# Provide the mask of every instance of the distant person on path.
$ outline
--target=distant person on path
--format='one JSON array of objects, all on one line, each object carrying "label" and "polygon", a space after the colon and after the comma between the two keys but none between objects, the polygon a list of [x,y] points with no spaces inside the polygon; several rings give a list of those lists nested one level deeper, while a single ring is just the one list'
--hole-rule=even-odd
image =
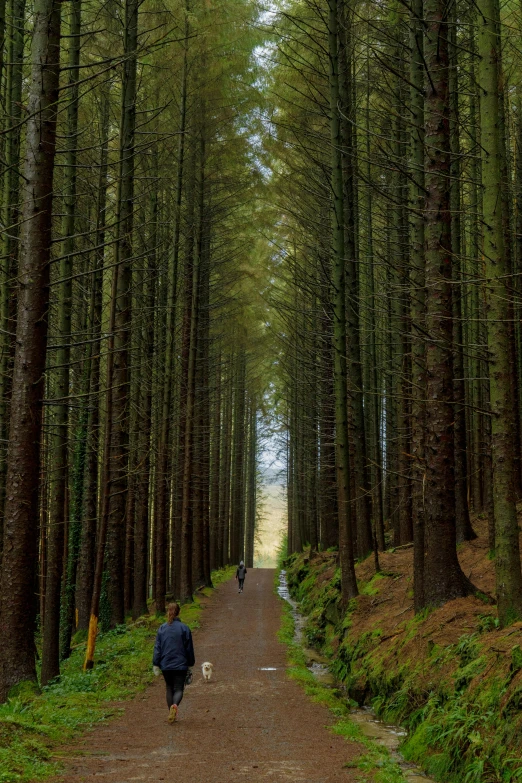
[{"label": "distant person on path", "polygon": [[188,626],[179,620],[180,606],[176,603],[170,603],[167,607],[167,621],[159,628],[155,642],[153,658],[153,668],[156,675],[163,674],[166,685],[166,698],[169,711],[168,723],[174,723],[177,717],[178,707],[183,697],[185,682],[189,668],[195,665],[195,657],[191,632]]},{"label": "distant person on path", "polygon": [[238,590],[239,594],[243,592],[244,581],[247,570],[243,561],[241,561],[237,569],[236,574],[236,580],[238,580],[239,589]]}]

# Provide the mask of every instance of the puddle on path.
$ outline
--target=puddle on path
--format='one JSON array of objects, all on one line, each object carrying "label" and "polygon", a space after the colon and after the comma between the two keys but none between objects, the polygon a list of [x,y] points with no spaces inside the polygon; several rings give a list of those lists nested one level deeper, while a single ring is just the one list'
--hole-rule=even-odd
[{"label": "puddle on path", "polygon": [[[383,722],[377,718],[373,710],[369,707],[359,707],[352,710],[350,714],[351,719],[359,726],[364,736],[387,748],[391,756],[400,767],[406,780],[410,783],[434,783],[432,778],[427,777],[420,768],[404,760],[398,751],[400,744],[408,733],[403,727]],[[328,687],[338,687],[335,679],[329,669],[326,659],[314,650],[303,645],[303,630],[306,620],[298,611],[297,604],[290,595],[286,580],[286,571],[282,570],[279,576],[278,594],[292,606],[292,612],[295,623],[295,641],[302,645],[307,659],[307,667],[320,683]]]}]

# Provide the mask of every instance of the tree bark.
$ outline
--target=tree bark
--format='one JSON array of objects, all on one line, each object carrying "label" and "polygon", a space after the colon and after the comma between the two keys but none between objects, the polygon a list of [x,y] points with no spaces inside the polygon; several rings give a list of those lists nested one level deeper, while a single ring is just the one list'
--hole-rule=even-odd
[{"label": "tree bark", "polygon": [[333,253],[332,278],[334,293],[334,379],[336,426],[336,454],[340,549],[342,576],[342,597],[345,604],[358,593],[353,558],[353,535],[349,499],[350,475],[347,408],[346,323],[346,288],[345,265],[343,187],[341,145],[339,76],[338,37],[339,6],[337,0],[329,0],[328,32],[329,52],[330,124],[332,165],[331,180],[333,205],[332,214],[332,247]]},{"label": "tree bark", "polygon": [[478,35],[482,166],[485,275],[484,291],[487,325],[488,365],[491,416],[492,482],[493,502],[495,525],[495,554],[496,586],[499,618],[503,626],[522,617],[522,579],[519,543],[519,531],[516,511],[514,446],[513,437],[515,429],[513,417],[514,406],[510,357],[509,293],[506,282],[509,271],[505,249],[502,188],[506,186],[502,179],[504,152],[499,126],[500,109],[499,102],[500,83],[503,78],[500,45],[500,18],[497,0],[479,0]]},{"label": "tree bark", "polygon": [[108,175],[109,96],[103,93],[101,97],[100,122],[101,148],[100,153],[95,241],[96,251],[96,269],[93,279],[91,293],[91,308],[92,316],[91,325],[92,352],[89,360],[90,368],[88,407],[87,436],[79,562],[76,580],[76,607],[78,611],[78,630],[88,630],[89,624],[96,552],[96,532],[98,517],[98,491],[99,467],[98,450],[100,443],[99,433],[100,415],[99,407],[100,383],[100,363],[102,312],[102,278],[103,274]]},{"label": "tree bark", "polygon": [[49,267],[51,244],[54,164],[56,149],[56,121],[59,78],[61,5],[57,0],[39,0],[35,3],[29,94],[20,249],[16,344],[12,388],[12,400],[4,524],[4,540],[0,596],[0,622],[4,633],[0,651],[0,702],[5,699],[11,687],[23,680],[36,680],[34,635],[37,604],[34,592],[37,568],[38,516],[43,380],[47,341],[47,323],[49,296]]},{"label": "tree bark", "polygon": [[425,432],[426,480],[426,539],[424,571],[424,601],[426,606],[437,606],[451,599],[469,594],[473,589],[461,570],[456,553],[455,490],[453,420],[452,305],[451,279],[452,271],[450,192],[450,130],[449,123],[450,101],[449,89],[448,6],[441,0],[426,0],[424,8],[425,31],[424,54],[428,76],[425,109],[426,172],[425,176],[426,196],[425,208],[426,312],[427,347],[426,356],[426,394],[427,404]]},{"label": "tree bark", "polygon": [[[168,461],[169,448],[172,392],[174,381],[175,336],[176,324],[176,300],[178,292],[178,275],[181,223],[181,211],[184,177],[185,145],[185,137],[187,117],[187,85],[188,71],[186,42],[184,50],[181,93],[180,125],[177,164],[174,216],[173,249],[171,262],[169,266],[165,363],[165,374],[163,380],[163,396],[161,412],[160,434],[156,467],[155,533],[155,567],[154,598],[157,612],[165,611],[166,575],[165,557],[166,537],[166,521],[168,514]],[[185,36],[188,41],[189,31],[188,16],[185,23]],[[174,576],[179,579],[179,574]]]},{"label": "tree bark", "polygon": [[111,493],[109,501],[109,520],[107,540],[108,595],[111,608],[111,626],[124,622],[124,533],[126,528],[129,422],[129,348],[130,340],[132,275],[131,271],[134,198],[134,172],[136,104],[136,82],[139,0],[125,0],[124,49],[120,138],[120,152],[117,209],[118,228],[115,263],[119,265],[116,310],[114,349],[115,353],[113,375],[107,382],[114,384],[112,411],[110,467],[111,473]]},{"label": "tree bark", "polygon": [[471,525],[468,504],[467,456],[466,447],[467,443],[466,424],[463,313],[462,289],[463,285],[461,266],[462,262],[461,187],[461,165],[459,103],[458,54],[456,32],[456,17],[454,7],[451,14],[450,37],[451,50],[450,61],[451,119],[450,123],[451,143],[451,237],[453,257],[452,265],[453,281],[453,310],[454,410],[455,481],[457,544],[477,537]]},{"label": "tree bark", "polygon": [[[81,0],[74,0],[70,6],[68,68],[68,95],[66,131],[66,148],[64,182],[64,213],[62,221],[62,239],[59,272],[57,331],[58,348],[55,355],[57,368],[55,382],[56,403],[53,407],[51,459],[52,473],[50,493],[50,533],[48,541],[48,553],[46,587],[46,613],[43,632],[41,681],[44,686],[60,673],[60,618],[65,530],[67,524],[65,502],[68,483],[68,450],[71,323],[72,305],[72,282],[76,205],[76,190],[78,131],[78,84],[80,56]],[[74,591],[74,582],[70,585]]]},{"label": "tree bark", "polygon": [[11,32],[8,38],[6,72],[6,94],[7,132],[5,153],[7,170],[4,178],[2,219],[4,227],[2,253],[0,260],[0,520],[0,566],[2,557],[3,539],[3,527],[7,464],[7,446],[9,434],[9,417],[10,409],[9,400],[11,388],[11,368],[14,350],[13,333],[16,325],[10,314],[13,308],[12,298],[15,292],[11,281],[15,277],[18,251],[20,182],[19,171],[21,129],[19,125],[22,112],[22,85],[23,73],[25,0],[11,0]]},{"label": "tree bark", "polygon": [[411,216],[410,289],[412,372],[411,441],[412,467],[412,513],[414,552],[414,605],[416,613],[424,607],[425,510],[424,504],[425,474],[426,367],[425,332],[425,265],[424,206],[425,194],[424,171],[424,75],[423,0],[413,0],[410,27],[410,40],[411,54],[410,69],[412,122],[410,138],[411,160],[411,197],[412,211]]}]

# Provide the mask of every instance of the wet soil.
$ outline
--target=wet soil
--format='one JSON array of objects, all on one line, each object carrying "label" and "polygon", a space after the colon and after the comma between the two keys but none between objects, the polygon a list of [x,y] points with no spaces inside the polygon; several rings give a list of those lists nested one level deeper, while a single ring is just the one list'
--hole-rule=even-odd
[{"label": "wet soil", "polygon": [[[274,593],[274,570],[257,568],[247,575],[244,593],[238,594],[234,580],[219,586],[203,614],[202,626],[194,635],[197,664],[193,684],[186,689],[178,723],[171,726],[167,722],[163,678],[125,705],[123,715],[104,726],[95,729],[69,748],[60,750],[60,758],[66,757],[64,774],[54,779],[54,783],[82,783],[87,780],[114,783],[177,781],[185,783],[231,783],[248,780],[252,783],[300,781],[304,783],[351,783],[357,780],[357,773],[343,766],[363,752],[362,747],[330,732],[327,727],[336,721],[326,707],[310,702],[301,687],[286,676],[286,649],[277,639],[283,605]],[[205,661],[214,663],[214,674],[211,683],[204,683],[198,665]]]}]

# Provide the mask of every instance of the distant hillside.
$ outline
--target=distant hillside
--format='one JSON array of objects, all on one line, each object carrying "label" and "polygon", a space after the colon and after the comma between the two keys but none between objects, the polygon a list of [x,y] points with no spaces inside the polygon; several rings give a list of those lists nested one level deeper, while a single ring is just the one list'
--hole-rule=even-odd
[{"label": "distant hillside", "polygon": [[263,466],[262,471],[263,484],[267,485],[284,485],[286,478],[286,470],[278,466]]},{"label": "distant hillside", "polygon": [[256,541],[254,563],[256,567],[272,568],[276,566],[277,552],[286,528],[286,503],[283,488],[280,483],[271,483],[263,486],[263,499],[261,520],[256,531]]}]

